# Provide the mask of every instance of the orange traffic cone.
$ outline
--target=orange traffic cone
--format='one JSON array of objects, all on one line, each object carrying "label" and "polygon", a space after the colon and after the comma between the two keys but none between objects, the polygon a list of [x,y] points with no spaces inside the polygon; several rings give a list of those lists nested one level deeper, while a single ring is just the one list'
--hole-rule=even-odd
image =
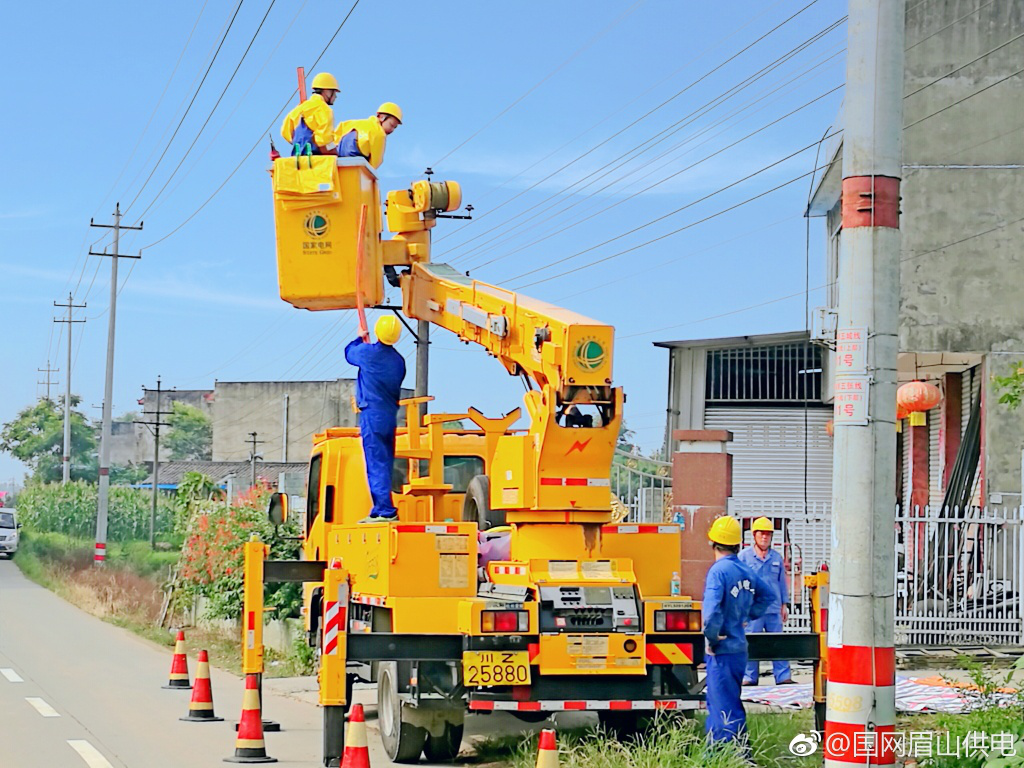
[{"label": "orange traffic cone", "polygon": [[261,706],[259,697],[257,675],[249,673],[246,678],[241,717],[238,728],[235,753],[232,757],[224,758],[224,762],[241,763],[261,763],[278,762],[275,758],[267,756],[265,747],[261,717]]},{"label": "orange traffic cone", "polygon": [[169,683],[162,688],[169,689],[191,689],[185,650],[185,636],[183,631],[179,630],[177,635],[174,653],[169,678]]},{"label": "orange traffic cone", "polygon": [[559,762],[554,729],[545,729],[540,732],[538,751],[538,756],[536,768],[559,768]]},{"label": "orange traffic cone", "polygon": [[208,722],[222,721],[223,718],[215,716],[207,650],[199,650],[197,669],[193,691],[189,707],[188,716],[179,719],[183,721]]},{"label": "orange traffic cone", "polygon": [[353,704],[349,716],[343,757],[340,768],[370,768],[369,754],[368,749],[363,706],[362,704]]}]

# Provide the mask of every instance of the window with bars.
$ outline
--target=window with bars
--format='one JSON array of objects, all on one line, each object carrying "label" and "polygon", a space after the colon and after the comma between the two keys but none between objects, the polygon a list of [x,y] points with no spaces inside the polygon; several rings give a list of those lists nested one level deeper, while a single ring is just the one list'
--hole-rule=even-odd
[{"label": "window with bars", "polygon": [[756,346],[707,350],[706,403],[739,402],[755,402],[802,403],[806,401],[821,401],[822,348],[804,341]]}]

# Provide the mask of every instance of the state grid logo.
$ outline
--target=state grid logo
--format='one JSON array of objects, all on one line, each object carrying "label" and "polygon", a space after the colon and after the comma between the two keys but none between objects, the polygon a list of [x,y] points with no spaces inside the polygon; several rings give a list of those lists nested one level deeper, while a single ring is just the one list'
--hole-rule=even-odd
[{"label": "state grid logo", "polygon": [[588,337],[580,340],[577,344],[574,351],[574,360],[577,366],[582,370],[589,372],[599,369],[605,362],[607,358],[606,350],[596,338]]},{"label": "state grid logo", "polygon": [[305,232],[311,237],[317,239],[323,238],[329,231],[330,227],[330,222],[326,215],[320,210],[313,210],[308,213],[305,218],[303,224]]}]

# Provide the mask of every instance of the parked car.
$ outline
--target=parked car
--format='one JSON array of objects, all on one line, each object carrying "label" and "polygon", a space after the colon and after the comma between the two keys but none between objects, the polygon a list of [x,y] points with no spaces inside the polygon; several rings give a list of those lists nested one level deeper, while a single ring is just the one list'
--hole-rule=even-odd
[{"label": "parked car", "polygon": [[19,543],[19,531],[20,525],[17,521],[15,510],[4,508],[0,510],[0,554],[4,555],[9,559],[13,557],[17,551]]}]

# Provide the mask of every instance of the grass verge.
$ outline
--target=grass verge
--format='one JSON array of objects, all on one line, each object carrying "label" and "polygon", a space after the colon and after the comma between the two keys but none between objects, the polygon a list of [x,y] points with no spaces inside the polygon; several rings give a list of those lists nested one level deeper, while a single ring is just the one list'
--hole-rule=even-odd
[{"label": "grass verge", "polygon": [[[147,542],[110,543],[107,552],[107,567],[100,569],[92,567],[93,543],[73,539],[61,534],[25,531],[15,561],[26,577],[94,616],[166,647],[173,647],[176,634],[158,625],[163,599],[162,582],[177,559],[177,552],[152,552]],[[236,632],[216,627],[190,627],[186,632],[186,651],[194,657],[198,650],[208,650],[211,665],[241,675],[240,638]],[[308,674],[308,660],[295,653],[285,654],[267,647],[265,658],[267,677],[281,677]]]}]

